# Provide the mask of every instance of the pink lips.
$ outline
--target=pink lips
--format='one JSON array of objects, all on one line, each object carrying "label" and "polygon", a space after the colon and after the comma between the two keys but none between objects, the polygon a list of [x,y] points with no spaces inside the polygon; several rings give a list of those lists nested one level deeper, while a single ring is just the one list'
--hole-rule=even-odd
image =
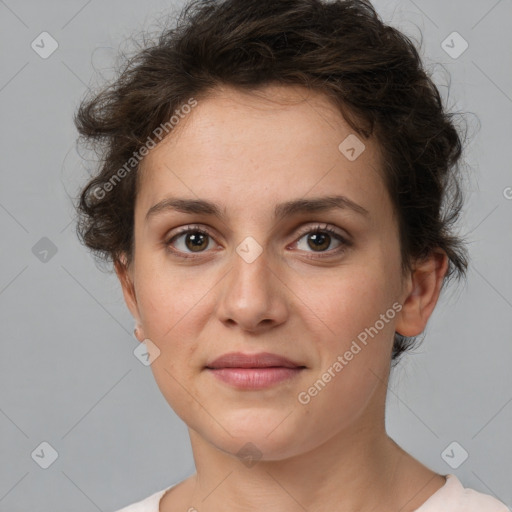
[{"label": "pink lips", "polygon": [[225,354],[206,365],[206,369],[218,378],[226,383],[242,389],[261,389],[278,383],[293,377],[306,367],[285,357],[270,353],[245,354],[238,352],[233,352]]}]

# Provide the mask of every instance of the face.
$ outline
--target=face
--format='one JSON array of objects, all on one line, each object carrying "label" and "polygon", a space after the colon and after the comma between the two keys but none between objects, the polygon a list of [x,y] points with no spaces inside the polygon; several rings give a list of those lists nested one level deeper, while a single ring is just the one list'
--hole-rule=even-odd
[{"label": "face", "polygon": [[[161,392],[177,414],[206,441],[226,452],[235,453],[249,440],[263,453],[263,459],[273,460],[304,452],[343,432],[382,422],[384,397],[378,390],[388,375],[394,332],[401,305],[407,293],[402,280],[397,222],[381,174],[381,162],[376,140],[364,140],[365,150],[356,158],[338,145],[354,132],[324,96],[299,88],[273,86],[252,94],[225,88],[200,101],[168,136],[143,159],[135,210],[135,246],[133,262],[122,282],[127,304],[141,325],[141,337],[151,340],[155,357],[151,367]],[[252,354],[264,352],[285,356],[303,369],[274,371],[271,375],[286,377],[273,383],[245,388],[219,378],[220,372],[205,368],[212,360],[231,351]],[[180,207],[171,201],[181,199]]]}]

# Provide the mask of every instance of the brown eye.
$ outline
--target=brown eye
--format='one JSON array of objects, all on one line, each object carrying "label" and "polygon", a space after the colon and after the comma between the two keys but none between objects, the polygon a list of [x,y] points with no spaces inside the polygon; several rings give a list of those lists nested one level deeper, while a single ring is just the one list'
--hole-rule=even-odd
[{"label": "brown eye", "polygon": [[316,232],[311,234],[307,235],[308,239],[308,245],[311,249],[318,250],[323,250],[328,249],[329,245],[330,245],[331,239],[330,235],[323,233]]},{"label": "brown eye", "polygon": [[[297,243],[297,248],[309,252],[315,252],[319,253],[326,252],[334,252],[342,246],[349,246],[348,242],[339,234],[335,231],[329,228],[315,228],[306,232],[301,236]],[[335,247],[331,247],[333,241],[338,243]]]},{"label": "brown eye", "polygon": [[166,243],[174,252],[187,254],[194,253],[201,253],[208,249],[211,241],[212,241],[210,235],[205,231],[195,228],[189,228],[183,230],[168,241]]},{"label": "brown eye", "polygon": [[185,234],[185,246],[193,252],[199,252],[208,246],[207,235],[197,232],[194,232]]}]

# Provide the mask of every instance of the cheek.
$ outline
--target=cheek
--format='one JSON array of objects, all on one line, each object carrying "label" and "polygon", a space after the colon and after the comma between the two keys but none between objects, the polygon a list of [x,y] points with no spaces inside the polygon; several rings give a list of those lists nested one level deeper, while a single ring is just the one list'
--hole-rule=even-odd
[{"label": "cheek", "polygon": [[[331,347],[328,352],[341,350],[360,334],[364,337],[364,333],[378,322],[379,337],[387,338],[393,330],[395,312],[392,307],[397,296],[394,270],[390,264],[385,269],[380,259],[375,259],[374,263],[364,262],[343,266],[331,272],[303,278],[293,286],[294,293],[303,300],[296,302],[301,309],[300,316],[304,319],[310,318],[310,328],[322,335],[322,345]],[[384,323],[379,319],[385,314]]]},{"label": "cheek", "polygon": [[[323,333],[316,341],[321,367],[318,378],[324,377],[331,387],[363,400],[369,381],[374,382],[376,374],[384,378],[390,362],[390,356],[394,335],[394,319],[396,315],[392,300],[383,283],[376,280],[368,282],[360,279],[357,286],[349,286],[347,282],[336,287],[331,284],[329,299],[317,313],[325,326]],[[326,374],[328,368],[330,373]]]},{"label": "cheek", "polygon": [[[394,333],[395,317],[400,306],[395,300],[394,274],[389,263],[387,273],[380,258],[374,260],[373,264],[368,262],[339,268],[338,278],[324,278],[311,282],[303,281],[303,290],[298,290],[297,295],[307,293],[307,305],[300,314],[304,318],[312,318],[305,330],[314,333],[310,342],[315,344],[319,359],[319,370],[310,380],[310,392],[305,389],[304,403],[311,399],[319,413],[323,407],[329,408],[330,401],[343,409],[335,420],[340,421],[341,417],[354,418],[371,397],[380,379],[386,380],[389,369]],[[307,309],[313,310],[315,314],[311,315]]]},{"label": "cheek", "polygon": [[[178,266],[172,267],[168,264],[159,264],[154,266],[148,266],[138,275],[137,297],[146,335],[158,345],[162,344],[164,349],[169,345],[174,345],[173,341],[183,339],[187,331],[195,325],[195,318],[208,300],[208,294],[212,292],[222,276],[197,268],[196,270],[184,269]],[[191,332],[190,336],[196,334],[196,332]]]},{"label": "cheek", "polygon": [[198,365],[202,360],[198,352],[206,349],[199,341],[205,318],[208,318],[208,298],[208,294],[213,292],[220,277],[197,269],[197,276],[192,276],[189,268],[186,273],[180,268],[172,268],[168,265],[144,265],[144,260],[139,258],[141,272],[136,277],[137,286],[136,291],[145,337],[150,339],[159,350],[158,356],[151,365],[155,380],[162,393],[176,413],[183,418],[182,414],[192,407],[194,402],[191,396],[197,396],[197,392],[194,388],[194,380],[199,370]]}]

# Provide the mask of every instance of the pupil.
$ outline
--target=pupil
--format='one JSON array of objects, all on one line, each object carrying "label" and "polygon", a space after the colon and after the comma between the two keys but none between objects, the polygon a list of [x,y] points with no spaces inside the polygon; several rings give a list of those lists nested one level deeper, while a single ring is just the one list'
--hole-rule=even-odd
[{"label": "pupil", "polygon": [[311,248],[316,249],[320,248],[323,249],[327,248],[329,246],[330,236],[322,233],[313,233],[315,234],[311,234],[309,240],[313,241],[314,245],[309,244]]},{"label": "pupil", "polygon": [[[202,247],[204,244],[206,238],[204,234],[200,233],[196,233],[198,234],[188,234],[186,238],[186,243],[188,248],[193,251],[196,252],[205,247]],[[193,245],[189,245],[189,242],[193,243],[191,244]]]}]

